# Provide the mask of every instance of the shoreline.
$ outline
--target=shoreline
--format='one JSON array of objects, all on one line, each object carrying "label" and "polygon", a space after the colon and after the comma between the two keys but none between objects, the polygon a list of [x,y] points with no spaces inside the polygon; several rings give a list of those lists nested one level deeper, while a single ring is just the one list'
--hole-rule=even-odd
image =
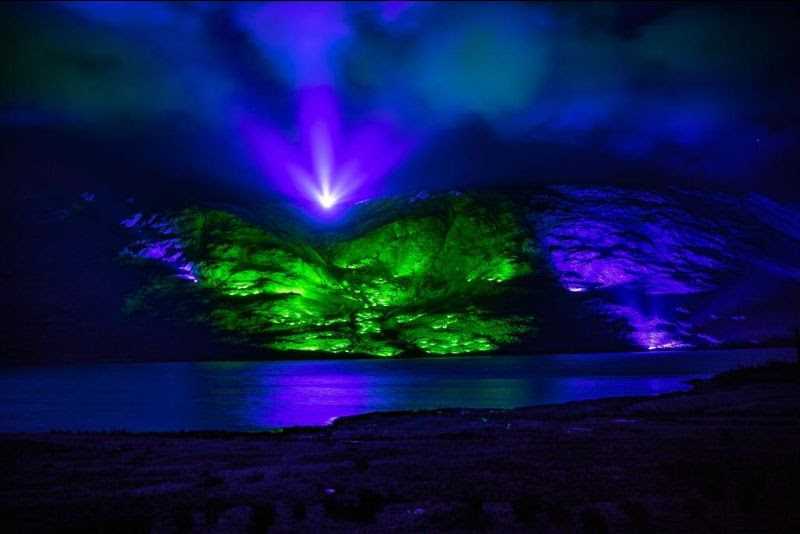
[{"label": "shoreline", "polygon": [[531,530],[550,532],[651,531],[786,531],[800,527],[800,512],[793,497],[800,471],[800,366],[777,365],[732,371],[695,385],[692,390],[651,397],[621,397],[501,410],[488,409],[374,413],[342,418],[324,427],[293,427],[273,432],[105,433],[0,433],[0,448],[6,466],[0,486],[0,525],[15,531],[74,529],[83,531],[174,532],[295,532],[470,531],[517,532]]},{"label": "shoreline", "polygon": [[32,361],[6,357],[0,364],[0,370],[4,368],[13,369],[29,367],[33,368],[90,365],[141,364],[160,364],[195,363],[199,364],[218,363],[275,363],[296,362],[365,361],[387,361],[439,359],[455,359],[488,357],[527,357],[630,354],[664,354],[690,352],[701,352],[759,350],[794,350],[796,345],[787,342],[753,345],[718,345],[702,347],[665,348],[661,349],[631,348],[627,350],[570,351],[546,351],[538,352],[530,350],[524,353],[494,352],[484,352],[434,355],[426,354],[405,354],[389,357],[378,357],[366,354],[350,353],[335,353],[326,358],[317,353],[311,352],[281,353],[271,357],[261,354],[250,357],[233,356],[223,360],[210,358],[189,357],[182,359],[166,359],[152,360],[144,358],[103,359],[85,360],[68,358],[50,361]]}]

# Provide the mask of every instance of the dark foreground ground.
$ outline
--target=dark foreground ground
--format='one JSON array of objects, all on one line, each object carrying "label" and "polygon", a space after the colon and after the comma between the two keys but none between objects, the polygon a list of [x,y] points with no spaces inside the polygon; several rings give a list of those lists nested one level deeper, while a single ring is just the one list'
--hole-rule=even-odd
[{"label": "dark foreground ground", "polygon": [[446,411],[373,415],[344,419],[329,427],[254,434],[8,434],[0,436],[0,531],[151,532],[299,532],[422,532],[484,530],[498,532],[664,532],[787,532],[800,530],[800,525],[800,398],[799,367],[785,365],[725,375],[688,393],[649,398],[621,398],[503,411]]}]

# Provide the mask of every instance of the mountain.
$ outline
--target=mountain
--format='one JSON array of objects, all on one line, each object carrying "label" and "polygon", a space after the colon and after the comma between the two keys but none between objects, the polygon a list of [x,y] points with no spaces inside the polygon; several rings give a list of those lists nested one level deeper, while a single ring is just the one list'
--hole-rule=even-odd
[{"label": "mountain", "polygon": [[64,201],[65,194],[17,192],[15,218],[9,238],[12,253],[4,262],[2,275],[10,281],[6,307],[13,311],[4,323],[4,359],[15,362],[248,358],[370,355],[388,357],[495,352],[514,353],[698,348],[785,343],[800,318],[800,207],[761,196],[675,188],[654,189],[565,185],[529,189],[456,191],[376,199],[345,208],[326,218],[313,217],[279,200],[211,202],[204,198],[174,203],[129,197],[117,191],[83,191]]}]

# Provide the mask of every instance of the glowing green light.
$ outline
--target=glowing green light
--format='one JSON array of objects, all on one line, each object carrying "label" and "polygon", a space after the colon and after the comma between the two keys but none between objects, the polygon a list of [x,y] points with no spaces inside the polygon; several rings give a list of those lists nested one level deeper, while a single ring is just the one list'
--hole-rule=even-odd
[{"label": "glowing green light", "polygon": [[434,214],[406,215],[347,241],[341,240],[318,250],[294,239],[281,239],[231,214],[218,211],[188,210],[176,218],[179,237],[185,242],[185,253],[196,267],[199,282],[190,289],[202,295],[207,310],[197,312],[197,320],[206,321],[243,342],[286,351],[318,351],[332,353],[362,353],[388,357],[412,350],[433,354],[452,354],[488,351],[513,342],[531,330],[531,318],[501,316],[480,303],[503,294],[507,288],[505,282],[531,272],[530,260],[525,251],[526,233],[509,209],[485,208],[471,198],[450,199]]}]

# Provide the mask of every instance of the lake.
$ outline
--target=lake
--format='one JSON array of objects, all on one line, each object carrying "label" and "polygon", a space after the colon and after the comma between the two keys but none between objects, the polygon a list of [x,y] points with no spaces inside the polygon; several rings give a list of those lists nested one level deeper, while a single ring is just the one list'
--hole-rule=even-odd
[{"label": "lake", "polygon": [[323,425],[338,417],[377,411],[414,410],[450,407],[485,408],[509,408],[615,396],[652,395],[688,389],[687,380],[706,377],[725,370],[776,360],[793,360],[793,349],[744,350],[514,356],[457,357],[396,360],[338,360],[186,363],[139,363],[0,368],[0,431],[95,430],[164,431],[216,429],[248,431],[299,425]]}]

